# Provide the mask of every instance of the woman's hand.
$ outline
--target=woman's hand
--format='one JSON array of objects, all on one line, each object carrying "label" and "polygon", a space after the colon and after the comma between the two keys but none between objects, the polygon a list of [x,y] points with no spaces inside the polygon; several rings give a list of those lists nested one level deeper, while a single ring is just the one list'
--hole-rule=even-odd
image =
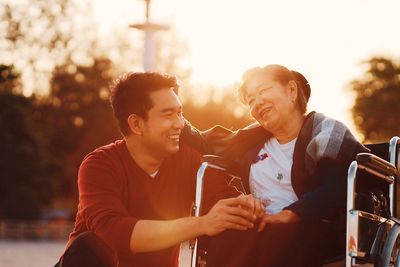
[{"label": "woman's hand", "polygon": [[254,197],[252,194],[243,195],[245,194],[239,196],[239,198],[243,199],[247,204],[247,206],[246,207],[242,207],[256,216],[256,218],[263,218],[263,217],[265,213],[265,207],[264,205],[259,199],[255,198]]},{"label": "woman's hand", "polygon": [[290,210],[284,210],[274,215],[264,213],[264,214],[258,227],[258,232],[260,232],[264,229],[267,224],[271,224],[290,223],[296,223],[301,221],[301,218],[295,213]]}]

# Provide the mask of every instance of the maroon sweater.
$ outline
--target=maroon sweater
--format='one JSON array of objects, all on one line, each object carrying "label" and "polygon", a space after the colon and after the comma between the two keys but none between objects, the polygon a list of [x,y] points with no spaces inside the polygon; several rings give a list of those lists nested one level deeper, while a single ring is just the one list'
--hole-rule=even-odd
[{"label": "maroon sweater", "polygon": [[[170,220],[188,216],[194,199],[195,191],[195,179],[197,170],[200,164],[200,155],[189,147],[181,146],[179,152],[165,159],[154,179],[139,167],[131,157],[124,141],[120,140],[113,143],[99,148],[87,155],[80,167],[78,176],[79,204],[74,227],[67,246],[81,233],[87,231],[93,232],[108,244],[118,255],[120,267],[131,266],[178,266],[179,245],[161,251],[144,253],[132,253],[130,249],[130,237],[136,222],[141,219],[154,220]],[[237,195],[233,190],[228,189],[224,180],[212,178],[207,178],[204,190],[214,197],[208,197],[208,203],[204,206],[210,206],[219,198]]]}]

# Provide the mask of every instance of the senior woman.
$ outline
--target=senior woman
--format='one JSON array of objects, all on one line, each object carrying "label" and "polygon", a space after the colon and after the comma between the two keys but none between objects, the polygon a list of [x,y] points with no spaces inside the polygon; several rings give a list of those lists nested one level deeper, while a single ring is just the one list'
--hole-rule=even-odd
[{"label": "senior woman", "polygon": [[[312,112],[306,114],[308,101],[311,93],[311,88],[303,75],[280,65],[269,65],[250,69],[244,75],[239,91],[242,101],[247,104],[253,117],[257,120],[257,124],[235,132],[231,132],[218,126],[201,134],[203,139],[211,150],[205,151],[204,142],[200,149],[207,153],[212,152],[234,160],[240,164],[245,188],[257,198],[261,199],[266,205],[265,213],[256,229],[241,233],[230,231],[208,240],[208,266],[319,266],[324,259],[344,251],[345,225],[346,179],[348,166],[356,154],[369,151],[357,141],[345,125],[320,113]],[[188,142],[200,144],[193,135],[184,137]]]}]

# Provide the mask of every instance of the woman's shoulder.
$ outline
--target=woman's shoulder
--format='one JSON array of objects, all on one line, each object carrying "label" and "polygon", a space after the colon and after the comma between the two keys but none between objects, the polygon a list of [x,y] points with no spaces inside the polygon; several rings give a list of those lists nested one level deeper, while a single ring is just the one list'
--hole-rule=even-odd
[{"label": "woman's shoulder", "polygon": [[342,122],[338,120],[325,115],[325,114],[313,111],[308,114],[305,119],[301,130],[299,134],[302,137],[307,137],[310,139],[318,135],[333,138],[339,138],[347,133],[352,135],[350,129]]},{"label": "woman's shoulder", "polygon": [[340,125],[340,127],[347,129],[349,128],[342,122],[341,121],[331,117],[325,115],[325,114],[318,112],[312,111],[314,112],[310,112],[306,117],[306,121],[309,121],[313,123],[314,127],[318,127],[316,126],[322,127],[322,125],[328,126],[331,125],[336,124]]}]

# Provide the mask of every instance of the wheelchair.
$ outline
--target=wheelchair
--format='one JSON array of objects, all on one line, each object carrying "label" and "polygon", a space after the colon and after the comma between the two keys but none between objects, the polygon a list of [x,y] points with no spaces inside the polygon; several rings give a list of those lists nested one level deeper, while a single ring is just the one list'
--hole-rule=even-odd
[{"label": "wheelchair", "polygon": [[[400,192],[400,185],[398,181],[400,170],[400,137],[395,136],[387,143],[365,145],[372,153],[359,153],[348,168],[346,226],[346,255],[340,255],[323,263],[322,267],[339,267],[366,266],[385,267],[389,266],[400,267],[400,221],[396,218],[400,213],[400,205],[396,205],[396,200]],[[193,208],[194,216],[200,216],[202,202],[205,171],[210,168],[225,174],[229,184],[234,186],[240,191],[244,192],[239,173],[239,167],[235,163],[214,155],[205,155],[202,159],[202,163],[197,174],[195,202]],[[207,252],[201,248],[198,237],[190,244],[191,254],[191,267],[204,267],[208,265],[205,259]]]}]

